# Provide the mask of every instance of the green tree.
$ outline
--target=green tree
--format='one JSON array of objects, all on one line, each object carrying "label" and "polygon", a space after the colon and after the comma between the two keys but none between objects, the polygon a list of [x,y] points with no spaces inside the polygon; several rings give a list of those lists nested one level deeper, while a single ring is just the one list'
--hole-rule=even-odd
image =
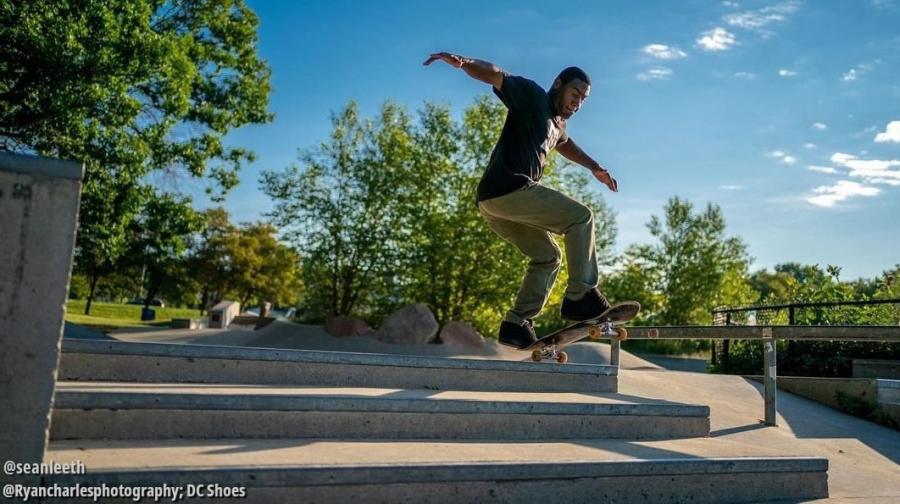
[{"label": "green tree", "polygon": [[162,171],[210,178],[209,194],[217,199],[237,183],[237,170],[254,156],[245,149],[226,146],[221,139],[235,127],[272,120],[266,109],[269,90],[269,69],[256,53],[257,18],[242,0],[86,0],[75,2],[58,0],[10,1],[0,1],[0,129],[0,150],[30,153],[84,161],[86,170],[82,194],[76,250],[76,269],[89,277],[91,294],[101,276],[111,273],[128,246],[126,232],[146,202],[142,183],[149,172]]},{"label": "green tree", "polygon": [[241,304],[241,310],[247,309],[251,300],[260,304],[270,302],[275,305],[293,304],[296,300],[300,289],[298,269],[299,259],[296,252],[288,246],[279,243],[275,235],[275,229],[271,224],[261,223],[246,225],[228,236],[225,246],[225,253],[228,258],[228,292],[234,295]]},{"label": "green tree", "polygon": [[659,270],[661,283],[658,289],[665,301],[659,314],[659,323],[672,325],[711,324],[711,308],[724,305],[744,304],[757,298],[748,281],[748,265],[751,260],[746,251],[746,246],[740,238],[725,236],[725,220],[718,205],[708,204],[703,212],[694,214],[691,202],[675,197],[668,201],[664,209],[664,217],[652,216],[648,226],[651,234],[659,241],[655,244],[640,246],[631,250],[634,255]]},{"label": "green tree", "polygon": [[[305,310],[311,318],[320,320],[328,315],[348,315],[360,304],[367,305],[372,280],[386,275],[397,262],[392,258],[395,229],[389,221],[391,195],[399,186],[405,170],[391,159],[396,154],[401,160],[409,157],[402,153],[402,144],[408,140],[403,127],[388,126],[394,122],[402,124],[406,118],[393,108],[383,111],[383,121],[396,137],[390,145],[398,150],[382,152],[372,144],[373,126],[360,120],[356,104],[352,102],[332,117],[332,134],[329,142],[300,153],[301,168],[294,163],[282,172],[264,171],[261,181],[263,191],[275,201],[275,208],[268,216],[303,256],[303,283],[309,287]],[[375,154],[383,154],[383,159],[374,159]]]},{"label": "green tree", "polygon": [[237,228],[229,221],[229,215],[223,207],[209,209],[201,214],[205,224],[200,234],[195,237],[188,261],[192,277],[199,284],[201,313],[205,311],[218,302],[222,301],[228,288],[228,254],[227,247],[230,237],[237,232]]},{"label": "green tree", "polygon": [[162,194],[151,198],[138,219],[132,225],[131,249],[128,255],[129,265],[139,266],[146,271],[146,293],[144,307],[148,308],[152,299],[156,297],[164,283],[172,284],[185,281],[187,251],[192,235],[202,230],[203,220],[193,209],[188,198],[180,198],[171,194]]},{"label": "green tree", "polygon": [[616,269],[604,277],[601,284],[604,294],[612,301],[619,301],[632,300],[640,303],[641,309],[637,317],[632,323],[636,325],[661,325],[660,319],[665,303],[665,296],[660,287],[663,283],[663,270],[639,256],[637,245],[633,245],[626,250],[622,258],[623,263]]}]

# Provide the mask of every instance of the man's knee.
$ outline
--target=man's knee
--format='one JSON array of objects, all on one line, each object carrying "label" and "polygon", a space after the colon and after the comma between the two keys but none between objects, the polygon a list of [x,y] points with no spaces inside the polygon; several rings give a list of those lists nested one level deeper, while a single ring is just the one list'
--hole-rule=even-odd
[{"label": "man's knee", "polygon": [[557,270],[560,268],[562,259],[560,248],[553,248],[555,249],[546,256],[538,258],[532,258],[530,264],[531,266],[549,270]]},{"label": "man's knee", "polygon": [[594,212],[588,207],[583,205],[581,209],[580,222],[587,224],[593,224],[594,220]]},{"label": "man's knee", "polygon": [[564,230],[564,234],[574,229],[586,227],[593,227],[594,223],[594,212],[588,207],[584,205],[579,205],[572,215],[572,220],[568,228]]}]

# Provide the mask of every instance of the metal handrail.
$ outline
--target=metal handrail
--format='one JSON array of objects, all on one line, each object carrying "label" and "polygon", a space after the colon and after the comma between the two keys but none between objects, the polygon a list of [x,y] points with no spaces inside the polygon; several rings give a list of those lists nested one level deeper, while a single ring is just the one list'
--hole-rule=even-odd
[{"label": "metal handrail", "polygon": [[[735,326],[647,326],[627,327],[628,339],[665,339],[762,340],[764,344],[765,425],[775,426],[777,405],[776,389],[777,383],[776,340],[900,342],[900,326],[811,326],[781,325]],[[618,366],[620,361],[621,341],[612,338],[610,365]]]}]

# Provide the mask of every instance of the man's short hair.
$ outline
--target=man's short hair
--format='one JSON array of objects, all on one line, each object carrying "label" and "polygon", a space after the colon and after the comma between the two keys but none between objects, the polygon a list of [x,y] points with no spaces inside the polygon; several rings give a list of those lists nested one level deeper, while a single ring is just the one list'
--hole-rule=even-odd
[{"label": "man's short hair", "polygon": [[557,77],[561,82],[561,87],[563,87],[571,81],[575,79],[581,80],[591,86],[591,82],[589,76],[582,69],[572,66],[564,69]]}]

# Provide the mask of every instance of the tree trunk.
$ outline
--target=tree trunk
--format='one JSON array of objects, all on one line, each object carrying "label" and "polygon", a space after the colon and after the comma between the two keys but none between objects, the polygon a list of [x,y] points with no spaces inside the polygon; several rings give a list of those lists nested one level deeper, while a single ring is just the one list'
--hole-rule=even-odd
[{"label": "tree trunk", "polygon": [[95,292],[96,285],[99,279],[99,274],[96,272],[91,272],[91,278],[90,291],[85,308],[85,315],[90,315],[90,312]]},{"label": "tree trunk", "polygon": [[151,271],[151,279],[150,286],[147,293],[147,297],[145,298],[144,309],[148,309],[151,301],[156,295],[162,282],[162,276],[154,270]]}]

